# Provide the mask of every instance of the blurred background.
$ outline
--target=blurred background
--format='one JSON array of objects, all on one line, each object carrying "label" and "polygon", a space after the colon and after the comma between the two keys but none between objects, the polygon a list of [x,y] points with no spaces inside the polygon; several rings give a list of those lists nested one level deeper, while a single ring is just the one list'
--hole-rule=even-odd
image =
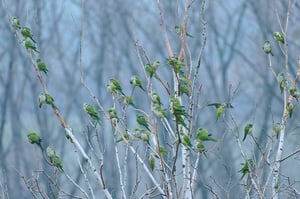
[{"label": "blurred background", "polygon": [[[64,119],[87,150],[85,139],[89,131],[89,119],[82,107],[83,102],[95,103],[80,82],[80,36],[82,12],[82,2],[75,0],[57,1],[33,0],[23,1],[15,0],[7,1],[3,0],[0,7],[0,90],[0,188],[3,198],[32,198],[31,194],[27,187],[35,179],[39,169],[50,170],[49,165],[42,161],[40,151],[26,140],[28,131],[38,132],[43,139],[44,145],[53,145],[62,158],[64,169],[80,184],[84,184],[84,179],[78,169],[78,160],[82,161],[70,142],[64,137],[64,131],[49,106],[38,107],[37,96],[42,90],[27,54],[21,43],[17,40],[7,15],[20,17],[22,24],[31,28],[42,58],[47,64],[49,71],[46,80],[48,87]],[[199,180],[195,194],[199,198],[215,198],[214,193],[225,198],[241,198],[245,191],[238,172],[243,161],[234,136],[237,132],[242,133],[246,122],[254,122],[254,133],[262,147],[269,146],[273,122],[281,120],[283,104],[277,81],[270,71],[268,57],[262,50],[262,45],[266,39],[271,41],[274,55],[271,59],[276,73],[284,72],[285,58],[273,36],[273,31],[281,31],[279,22],[285,27],[289,1],[280,1],[234,0],[230,1],[212,0],[206,2],[205,13],[207,42],[198,80],[202,88],[199,102],[200,110],[197,116],[198,123],[210,131],[219,142],[209,147],[208,158],[202,158],[199,164]],[[111,95],[106,92],[107,81],[112,77],[119,78],[124,90],[129,93],[130,87],[129,79],[133,75],[145,76],[135,50],[135,41],[145,48],[150,58],[161,62],[161,76],[171,82],[171,74],[164,66],[168,57],[160,27],[159,12],[155,1],[141,0],[117,0],[113,1],[99,0],[85,1],[85,17],[82,50],[83,54],[82,58],[85,80],[107,110],[112,104]],[[120,197],[114,157],[114,151],[109,147],[112,142],[112,131],[108,122],[102,121],[102,126],[99,131],[104,142],[99,148],[104,151],[104,160],[107,165],[104,169],[107,185],[116,198]],[[290,15],[286,39],[288,43],[288,64],[292,75],[296,74],[298,66],[300,28],[298,23],[300,19],[300,2],[290,1],[293,6]],[[189,24],[187,30],[193,37],[186,40],[195,66],[201,47],[203,27],[201,21],[201,1],[195,1],[189,12]],[[180,40],[173,27],[182,22],[184,4],[180,1],[167,1],[161,1],[172,46],[178,56],[180,48]],[[297,154],[283,163],[281,174],[287,190],[287,198],[290,197],[289,184],[299,188],[299,159]],[[288,154],[299,148],[299,108],[296,104],[294,115],[288,122],[284,154]],[[231,112],[240,129],[234,129],[233,125],[221,121],[215,122],[215,108],[205,106],[210,102],[232,102],[233,108]],[[68,194],[77,194],[78,190],[70,183],[65,183],[65,176],[57,176],[58,190],[66,190],[59,198],[69,198]],[[254,143],[247,139],[243,146],[248,155],[260,159],[261,155]],[[134,96],[138,107],[149,107],[149,99],[137,90]],[[48,179],[44,174],[38,178],[49,194],[51,191]],[[135,178],[128,176],[128,192],[134,188]],[[134,128],[135,116],[128,115],[128,125]],[[128,161],[128,171],[134,172],[136,166]],[[98,199],[103,197],[101,190],[95,190]],[[162,100],[167,105],[167,96],[161,96]],[[261,171],[267,169],[266,165],[259,165]],[[134,162],[136,158],[132,155],[128,157]],[[262,176],[262,182],[266,181],[267,176]],[[142,185],[147,184],[147,177]],[[226,117],[231,118],[228,112]]]}]

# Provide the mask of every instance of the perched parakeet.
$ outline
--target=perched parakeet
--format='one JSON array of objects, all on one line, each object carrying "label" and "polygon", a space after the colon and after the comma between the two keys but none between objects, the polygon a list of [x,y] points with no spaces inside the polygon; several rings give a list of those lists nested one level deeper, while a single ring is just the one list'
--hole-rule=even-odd
[{"label": "perched parakeet", "polygon": [[216,108],[216,121],[218,121],[218,120],[223,113],[224,113],[226,108],[233,108],[232,104],[231,103],[227,103],[223,102],[225,103],[213,103],[206,105],[209,106],[215,106]]},{"label": "perched parakeet", "polygon": [[114,125],[119,122],[119,118],[118,118],[116,109],[112,107],[108,109],[109,116],[111,120],[111,121],[113,124]]},{"label": "perched parakeet", "polygon": [[154,104],[158,104],[158,105],[162,104],[160,98],[160,97],[157,92],[153,91],[151,93],[151,99]]},{"label": "perched parakeet", "polygon": [[136,120],[138,124],[144,127],[149,131],[151,131],[148,124],[146,117],[142,115],[138,114]]},{"label": "perched parakeet", "polygon": [[154,170],[155,166],[155,157],[152,153],[150,156],[149,154],[149,166],[152,171]]},{"label": "perched parakeet", "polygon": [[300,90],[294,87],[293,87],[289,89],[289,94],[294,97],[297,101],[298,102],[300,98]]},{"label": "perched parakeet", "polygon": [[134,86],[138,87],[144,91],[146,92],[147,91],[143,88],[141,79],[137,76],[132,76],[130,79],[130,84],[132,84]]},{"label": "perched parakeet", "polygon": [[162,105],[156,104],[154,104],[151,109],[152,111],[157,117],[162,118],[166,118],[167,116],[166,110],[165,109]]},{"label": "perched parakeet", "polygon": [[136,128],[135,131],[136,132],[135,136],[145,142],[149,143],[150,135],[149,131],[146,130],[141,128]]},{"label": "perched parakeet", "polygon": [[37,48],[34,43],[30,40],[25,39],[27,40],[24,41],[24,45],[27,50],[32,50],[38,53],[40,52],[38,51]]},{"label": "perched parakeet", "polygon": [[285,40],[282,32],[274,32],[273,35],[274,39],[277,41],[281,42],[283,45],[285,42]]},{"label": "perched parakeet", "polygon": [[279,122],[275,122],[273,125],[273,133],[276,137],[278,139],[280,133],[281,127],[280,123]]},{"label": "perched parakeet", "polygon": [[266,40],[264,43],[262,48],[265,53],[267,54],[271,54],[273,57],[272,49],[272,45],[271,47],[270,41]]},{"label": "perched parakeet", "polygon": [[161,155],[166,156],[167,156],[168,153],[167,153],[166,149],[162,146],[160,146],[159,149],[159,151],[158,151]]},{"label": "perched parakeet", "polygon": [[28,141],[32,144],[37,144],[41,149],[43,152],[43,148],[41,144],[42,140],[38,134],[34,132],[32,132],[30,131],[27,136],[28,137]]},{"label": "perched parakeet", "polygon": [[54,156],[48,157],[50,158],[50,162],[56,167],[62,171],[64,171],[63,167],[62,166],[62,162],[60,157],[56,155]]},{"label": "perched parakeet", "polygon": [[[174,28],[176,33],[181,37],[183,36],[183,31],[184,33],[183,27],[180,25],[175,25],[175,27]],[[194,37],[190,34],[186,32],[185,36],[186,35],[188,37],[192,38]]]},{"label": "perched parakeet", "polygon": [[198,141],[196,146],[196,150],[199,152],[204,154],[205,156],[206,154],[205,155],[206,150],[205,146],[203,142],[204,141]]},{"label": "perched parakeet", "polygon": [[46,76],[48,72],[48,71],[47,67],[45,63],[46,62],[44,62],[39,58],[36,60],[37,64],[39,70],[45,73]]},{"label": "perched parakeet", "polygon": [[203,141],[201,142],[208,141],[212,141],[216,142],[217,140],[213,138],[211,134],[209,134],[207,130],[202,128],[198,128],[196,134],[196,139],[199,141]]},{"label": "perched parakeet", "polygon": [[179,93],[180,95],[187,94],[185,95],[190,96],[190,80],[189,80],[185,78],[180,78],[179,85]]},{"label": "perched parakeet", "polygon": [[21,29],[20,19],[15,16],[13,16],[12,19],[11,23],[13,28],[16,29]]},{"label": "perched parakeet", "polygon": [[283,73],[279,73],[277,76],[277,81],[278,81],[281,93],[282,93],[285,88],[287,87],[288,83],[288,82],[284,74]]},{"label": "perched parakeet", "polygon": [[83,108],[90,117],[94,120],[99,123],[99,114],[95,107],[87,103],[84,103],[83,106]]},{"label": "perched parakeet", "polygon": [[188,148],[192,148],[192,145],[190,136],[184,133],[181,133],[181,142],[184,146]]},{"label": "perched parakeet", "polygon": [[125,95],[122,90],[121,84],[120,83],[117,79],[113,78],[112,78],[108,81],[107,86],[107,88],[110,93],[115,94],[120,94],[124,96],[125,96]]},{"label": "perched parakeet", "polygon": [[24,26],[21,30],[21,33],[23,37],[23,40],[27,40],[28,37],[32,42],[36,43],[37,42],[33,39],[33,35],[30,29],[31,28],[25,27]]},{"label": "perched parakeet", "polygon": [[46,104],[52,105],[52,108],[53,106],[56,110],[57,109],[56,105],[54,103],[54,98],[48,93],[45,94],[46,99],[45,100]]},{"label": "perched parakeet", "polygon": [[175,116],[176,124],[184,126],[187,130],[188,128],[184,121],[184,116],[185,118],[189,118],[189,117],[188,113],[184,110],[184,108],[181,104],[178,98],[174,96],[171,96],[170,99],[170,112]]},{"label": "perched parakeet", "polygon": [[62,166],[62,162],[59,156],[57,156],[55,150],[50,146],[48,146],[46,150],[46,153],[49,159],[51,164],[56,167],[60,169],[62,171],[64,171]]},{"label": "perched parakeet", "polygon": [[124,141],[125,138],[127,141],[128,141],[130,137],[128,133],[123,133],[123,137],[122,137],[118,140],[116,140],[116,144],[117,143]]},{"label": "perched parakeet", "polygon": [[126,96],[125,95],[124,102],[126,105],[130,105],[136,108],[135,104],[134,103],[134,99],[130,96]]},{"label": "perched parakeet", "polygon": [[149,64],[148,63],[145,67],[145,70],[151,79],[153,76],[156,77],[156,72],[158,67],[160,63],[159,61],[154,61],[153,63]]},{"label": "perched parakeet", "polygon": [[254,168],[254,164],[252,159],[249,159],[247,160],[243,163],[241,163],[242,167],[239,171],[241,173],[242,173],[241,179],[243,179],[245,175],[249,174]]},{"label": "perched parakeet", "polygon": [[245,127],[244,128],[244,136],[242,141],[244,141],[246,139],[247,135],[248,135],[252,134],[253,128],[253,124],[251,123],[247,123]]},{"label": "perched parakeet", "polygon": [[287,102],[286,109],[288,113],[290,118],[291,118],[294,110],[294,106],[292,102]]},{"label": "perched parakeet", "polygon": [[43,107],[41,106],[46,103],[46,95],[44,93],[40,93],[38,97],[39,107],[39,108]]}]

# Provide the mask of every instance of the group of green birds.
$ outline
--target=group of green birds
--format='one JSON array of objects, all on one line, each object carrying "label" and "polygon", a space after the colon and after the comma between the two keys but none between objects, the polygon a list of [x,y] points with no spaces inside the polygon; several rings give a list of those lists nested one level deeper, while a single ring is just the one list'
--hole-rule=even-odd
[{"label": "group of green birds", "polygon": [[[12,19],[11,24],[12,22],[12,26],[16,31],[20,31],[21,34],[23,38],[23,40],[22,40],[26,49],[29,50],[39,53],[36,46],[36,41],[34,40],[32,32],[30,28],[21,26],[20,19],[15,16],[13,16]],[[48,69],[45,63],[41,58],[37,58],[36,62],[38,69],[47,75],[48,71]]]},{"label": "group of green birds", "polygon": [[[263,51],[267,54],[271,54],[273,56],[272,48],[271,44],[269,40],[266,40],[263,45],[262,47]],[[285,44],[285,40],[284,36],[282,32],[273,32],[273,38],[277,41],[283,44]]]},{"label": "group of green birds", "polygon": [[[50,161],[51,165],[57,167],[59,170],[64,171],[62,166],[62,162],[60,157],[56,155],[56,153],[54,149],[50,146],[48,146],[46,150],[46,154]],[[40,148],[43,153],[44,153],[44,149],[42,145],[42,140],[38,134],[34,132],[30,131],[27,135],[28,141],[32,144],[37,144]]]}]

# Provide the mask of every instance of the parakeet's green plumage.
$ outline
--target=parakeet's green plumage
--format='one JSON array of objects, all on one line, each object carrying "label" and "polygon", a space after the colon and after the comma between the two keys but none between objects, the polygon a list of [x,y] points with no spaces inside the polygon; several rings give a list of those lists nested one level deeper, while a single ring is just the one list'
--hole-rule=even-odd
[{"label": "parakeet's green plumage", "polygon": [[50,162],[56,167],[60,169],[61,171],[65,171],[64,170],[62,166],[62,162],[60,157],[56,155],[54,156],[48,157],[50,158]]},{"label": "parakeet's green plumage", "polygon": [[138,124],[144,127],[149,131],[151,131],[148,124],[146,117],[142,115],[138,114],[136,120]]},{"label": "parakeet's green plumage", "polygon": [[21,29],[20,19],[15,16],[13,16],[12,19],[11,23],[13,28],[16,29]]},{"label": "parakeet's green plumage", "polygon": [[186,111],[185,111],[183,106],[181,105],[180,101],[177,97],[173,96],[171,96],[170,99],[170,112],[175,116],[176,124],[184,126],[187,130],[188,128],[184,121],[184,118],[188,118],[190,117]]},{"label": "parakeet's green plumage", "polygon": [[34,43],[30,40],[26,39],[24,42],[24,45],[27,50],[32,50],[38,53],[40,52],[38,51],[37,48]]},{"label": "parakeet's green plumage", "polygon": [[166,118],[167,116],[166,110],[165,109],[162,105],[156,104],[154,104],[151,109],[152,111],[157,117],[162,118]]},{"label": "parakeet's green plumage", "polygon": [[117,79],[113,78],[112,78],[108,81],[107,86],[107,88],[110,93],[115,94],[120,94],[124,96],[125,96],[125,95],[122,90],[121,84],[120,83]]},{"label": "parakeet's green plumage", "polygon": [[281,42],[283,45],[285,42],[285,40],[282,32],[274,32],[273,35],[274,39],[277,41]]},{"label": "parakeet's green plumage", "polygon": [[37,63],[38,69],[43,72],[47,75],[48,71],[47,67],[45,63],[46,62],[43,62],[39,57],[36,61]]},{"label": "parakeet's green plumage", "polygon": [[154,155],[149,155],[149,166],[152,171],[154,170],[155,166],[155,159]]},{"label": "parakeet's green plumage", "polygon": [[276,137],[278,139],[280,133],[281,127],[280,123],[279,122],[275,122],[273,126],[273,133]]},{"label": "parakeet's green plumage", "polygon": [[24,26],[21,30],[21,33],[23,37],[23,40],[27,40],[28,37],[32,42],[36,43],[34,39],[33,40],[33,35],[30,29],[31,28],[25,27]]},{"label": "parakeet's green plumage", "polygon": [[279,73],[277,76],[277,81],[278,81],[281,93],[283,93],[283,90],[287,87],[288,83],[288,82],[284,74],[283,73]]},{"label": "parakeet's green plumage", "polygon": [[97,122],[99,122],[99,114],[95,107],[87,103],[84,103],[83,106],[83,108],[90,117]]},{"label": "parakeet's green plumage", "polygon": [[244,136],[242,141],[244,141],[246,139],[247,135],[248,135],[252,134],[253,128],[253,124],[251,123],[247,123],[245,127],[244,128]]},{"label": "parakeet's green plumage", "polygon": [[156,72],[158,67],[160,63],[159,61],[154,61],[153,63],[149,64],[148,63],[145,67],[145,70],[151,79],[153,76],[156,77]]},{"label": "parakeet's green plumage", "polygon": [[290,95],[294,97],[297,101],[298,102],[300,98],[300,90],[294,87],[290,88],[289,91]]},{"label": "parakeet's green plumage", "polygon": [[29,132],[27,136],[28,137],[28,141],[32,144],[37,144],[41,149],[43,152],[43,148],[41,144],[42,140],[38,134],[34,132]]},{"label": "parakeet's green plumage", "polygon": [[246,160],[244,163],[240,164],[243,166],[242,167],[239,171],[241,173],[242,173],[241,179],[245,178],[243,177],[245,176],[251,172],[254,168],[254,164],[252,159],[250,159]]},{"label": "parakeet's green plumage", "polygon": [[136,107],[134,103],[134,99],[130,96],[125,96],[124,101],[124,102],[126,105],[130,105],[134,107],[135,109]]},{"label": "parakeet's green plumage", "polygon": [[43,107],[41,106],[46,103],[46,95],[44,93],[40,93],[38,97],[39,107],[39,108]]},{"label": "parakeet's green plumage", "polygon": [[145,142],[149,143],[150,135],[149,131],[146,130],[138,127],[138,128],[135,129],[135,136]]},{"label": "parakeet's green plumage", "polygon": [[192,148],[192,145],[190,136],[184,133],[181,133],[181,142],[184,146],[188,148]]},{"label": "parakeet's green plumage", "polygon": [[271,54],[273,57],[272,49],[272,45],[271,47],[270,41],[266,40],[264,43],[262,48],[265,53],[267,54]]},{"label": "parakeet's green plumage", "polygon": [[217,140],[213,138],[211,134],[209,134],[207,130],[202,128],[198,128],[196,134],[196,139],[203,142],[206,141],[215,141],[213,142],[217,141]]},{"label": "parakeet's green plumage", "polygon": [[289,115],[289,117],[293,117],[292,116],[294,110],[294,106],[292,102],[287,102],[286,109]]},{"label": "parakeet's green plumage", "polygon": [[160,97],[157,92],[153,91],[151,93],[151,99],[154,104],[162,105],[160,104],[162,104],[160,98]]},{"label": "parakeet's green plumage", "polygon": [[[181,37],[184,35],[184,32],[183,27],[180,25],[175,25],[175,27],[174,28],[176,33]],[[193,36],[187,32],[186,31],[185,35],[188,37],[193,38]]]},{"label": "parakeet's green plumage", "polygon": [[141,79],[137,76],[132,76],[130,80],[130,84],[132,84],[134,86],[138,87],[144,91],[146,92],[147,91],[143,88]]},{"label": "parakeet's green plumage", "polygon": [[218,121],[218,120],[223,113],[224,113],[226,108],[233,108],[232,104],[230,103],[221,102],[219,103],[213,103],[206,105],[209,106],[215,106],[216,108],[216,121]]},{"label": "parakeet's green plumage", "polygon": [[56,153],[54,149],[50,146],[48,146],[46,150],[46,153],[49,159],[51,164],[56,167],[62,171],[64,171],[62,166],[62,162],[60,157],[56,155]]}]

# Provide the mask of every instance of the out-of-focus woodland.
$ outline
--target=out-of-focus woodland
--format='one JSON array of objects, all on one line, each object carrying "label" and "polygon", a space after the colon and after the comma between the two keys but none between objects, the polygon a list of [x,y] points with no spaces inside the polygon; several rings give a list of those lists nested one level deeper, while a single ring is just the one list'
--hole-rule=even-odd
[{"label": "out-of-focus woodland", "polygon": [[[299,147],[300,134],[299,125],[299,105],[300,94],[298,76],[300,72],[299,58],[300,54],[300,5],[298,1],[216,0],[148,1],[144,0],[52,1],[13,1],[2,0],[0,8],[0,36],[0,198],[218,198],[300,198]],[[41,138],[42,151],[38,144],[29,142],[27,134],[35,131]],[[49,153],[46,146],[51,146],[61,161],[61,169]],[[39,105],[38,99],[40,95],[52,95],[54,102],[44,101]],[[47,66],[47,74],[40,70],[36,61],[39,57]],[[85,103],[94,107],[99,120],[83,107]],[[28,26],[33,35],[33,40],[24,37],[23,28]],[[20,22],[20,28],[13,25],[14,15]],[[263,48],[265,41],[269,41],[272,49]],[[37,48],[37,53],[32,47],[24,46],[27,41]],[[283,37],[284,41],[274,37],[275,31]],[[137,76],[141,79],[141,88],[134,80]],[[253,127],[245,129],[248,123]],[[245,130],[248,134],[243,141]]]}]

